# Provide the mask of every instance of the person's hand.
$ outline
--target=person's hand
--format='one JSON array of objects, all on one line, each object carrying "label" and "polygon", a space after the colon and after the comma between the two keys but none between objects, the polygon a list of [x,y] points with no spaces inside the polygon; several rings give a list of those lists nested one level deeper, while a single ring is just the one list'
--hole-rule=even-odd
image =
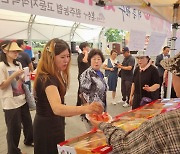
[{"label": "person's hand", "polygon": [[22,69],[20,69],[18,70],[11,75],[14,77],[14,78],[23,74],[24,72],[24,70]]},{"label": "person's hand", "polygon": [[98,127],[101,122],[102,121],[98,121],[92,118],[89,119],[89,120],[94,127],[97,128],[98,128]]},{"label": "person's hand", "polygon": [[91,104],[87,105],[86,106],[86,110],[87,108],[86,113],[89,114],[101,114],[102,113],[104,109],[101,103],[97,102],[92,102]]},{"label": "person's hand", "polygon": [[114,71],[114,68],[110,68],[110,71]]},{"label": "person's hand", "polygon": [[122,64],[117,64],[117,68],[122,68]]},{"label": "person's hand", "polygon": [[149,92],[151,91],[151,87],[148,86],[150,85],[144,85],[143,89]]}]

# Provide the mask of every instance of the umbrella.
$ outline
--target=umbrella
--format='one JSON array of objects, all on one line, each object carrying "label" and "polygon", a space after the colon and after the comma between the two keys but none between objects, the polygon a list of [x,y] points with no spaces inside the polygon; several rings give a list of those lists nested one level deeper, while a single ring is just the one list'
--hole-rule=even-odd
[{"label": "umbrella", "polygon": [[[176,34],[180,21],[180,10],[179,12],[180,6],[180,0],[93,0],[97,2],[100,1],[104,1],[106,5],[122,6],[120,5],[128,6],[139,9],[139,10],[143,11],[163,19],[171,23],[172,25],[172,29],[171,48],[171,55],[172,57],[175,53],[175,48]],[[172,83],[172,75],[173,74],[169,73],[168,78],[168,85],[167,94],[167,98],[170,98],[171,89]]]}]

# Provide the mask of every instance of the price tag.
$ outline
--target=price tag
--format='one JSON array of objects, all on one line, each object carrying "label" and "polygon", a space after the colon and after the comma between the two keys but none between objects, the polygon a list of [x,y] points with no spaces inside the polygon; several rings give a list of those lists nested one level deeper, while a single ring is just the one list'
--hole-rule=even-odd
[{"label": "price tag", "polygon": [[73,147],[67,146],[63,146],[57,145],[58,150],[58,154],[77,154],[76,151]]}]

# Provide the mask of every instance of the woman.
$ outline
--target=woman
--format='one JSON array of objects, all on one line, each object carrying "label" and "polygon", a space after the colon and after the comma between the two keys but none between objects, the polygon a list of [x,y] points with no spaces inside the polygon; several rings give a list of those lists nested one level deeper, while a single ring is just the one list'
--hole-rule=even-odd
[{"label": "woman", "polygon": [[65,117],[88,113],[89,114],[94,113],[98,114],[102,112],[103,108],[99,103],[95,102],[89,105],[85,106],[66,106],[64,103],[64,97],[66,93],[66,89],[68,88],[69,84],[69,70],[71,55],[69,45],[64,41],[56,38],[49,41],[46,45],[42,53],[41,58],[38,64],[36,78],[34,84],[34,88],[37,102],[36,105],[36,113],[34,121],[34,154],[58,154],[57,148],[57,144],[65,140]]},{"label": "woman", "polygon": [[[116,127],[111,124],[100,122],[93,119],[90,119],[93,125],[97,127],[99,127],[99,129],[103,131],[106,137],[107,143],[113,147],[113,149],[112,153],[130,154],[140,154],[138,153],[145,154],[157,153],[170,154],[179,154],[180,152],[180,134],[179,136],[180,128],[180,121],[179,123],[180,115],[180,109],[178,109],[165,113],[161,114],[145,122],[137,129],[131,132],[127,132],[120,128]],[[173,58],[167,59],[161,61],[161,65],[167,70],[173,73],[173,83],[174,87],[177,97],[180,97],[180,53]]]},{"label": "woman", "polygon": [[131,88],[130,98],[129,102],[132,106],[132,109],[136,109],[136,108],[140,107],[140,104],[143,100],[143,98],[146,98],[151,101],[148,102],[150,102],[159,98],[159,92],[158,88],[160,87],[159,82],[159,75],[157,70],[155,66],[151,65],[150,57],[148,56],[143,55],[137,57],[138,65],[135,70],[134,73],[133,78],[133,82]]},{"label": "woman", "polygon": [[[28,106],[25,99],[24,90],[22,89],[23,77],[24,76],[22,76],[24,72],[20,63],[16,61],[18,54],[22,49],[18,47],[17,42],[6,41],[1,45],[2,51],[3,49],[0,65],[0,102],[2,103],[2,107],[4,112],[6,125],[7,127],[7,137],[6,135],[7,140],[8,154],[22,154],[21,150],[18,148],[21,132],[21,124],[25,122],[28,127],[24,133],[25,137],[24,143],[26,144],[26,141],[29,140],[29,144],[33,142],[32,131],[32,122]],[[24,121],[24,120],[25,115],[27,119],[27,121]]]},{"label": "woman", "polygon": [[[90,65],[90,67],[81,74],[80,79],[80,89],[82,96],[86,103],[99,102],[104,106],[104,111],[106,111],[106,95],[107,87],[104,78],[103,74],[100,70],[101,66],[104,61],[104,57],[100,49],[93,49],[89,52],[88,57],[88,61]],[[90,126],[89,123],[86,126],[88,131],[89,130],[91,129],[91,124]],[[84,120],[85,122],[86,125],[86,120]]]},{"label": "woman", "polygon": [[106,59],[104,63],[103,64],[103,69],[105,69],[105,78],[106,76],[108,80],[107,84],[108,82],[108,90],[111,91],[112,91],[112,104],[115,105],[116,105],[115,98],[116,94],[116,90],[118,78],[118,71],[117,64],[120,62],[116,59],[118,54],[116,50],[114,48],[112,51],[111,49],[110,58]]}]

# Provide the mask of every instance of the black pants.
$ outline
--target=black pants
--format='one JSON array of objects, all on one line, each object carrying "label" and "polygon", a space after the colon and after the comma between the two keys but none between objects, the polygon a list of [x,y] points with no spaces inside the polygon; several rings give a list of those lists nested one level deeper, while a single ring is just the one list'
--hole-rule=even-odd
[{"label": "black pants", "polygon": [[132,82],[127,80],[121,79],[121,86],[122,100],[127,102],[129,105],[129,97],[130,95]]},{"label": "black pants", "polygon": [[81,94],[80,91],[80,79],[78,78],[79,85],[77,95],[77,102],[76,106],[81,106],[82,105],[82,101],[79,95]]},{"label": "black pants", "polygon": [[[159,85],[160,83],[159,92],[159,98],[161,98],[161,88],[163,85],[162,86],[163,80],[163,76],[158,78],[160,78],[160,82]],[[165,91],[164,92],[165,94]]]},{"label": "black pants", "polygon": [[46,117],[36,114],[34,120],[34,126],[33,124],[34,130],[34,154],[58,154],[57,145],[59,143],[64,141],[65,139],[65,117],[55,116]]},{"label": "black pants", "polygon": [[29,145],[33,143],[33,130],[32,121],[28,105],[26,102],[25,105],[22,106],[21,114],[22,120],[23,129],[24,139],[24,144]]},{"label": "black pants", "polygon": [[[21,130],[21,122],[26,119],[23,116],[27,114],[23,114],[29,112],[29,110],[27,104],[27,103],[22,106],[18,108],[14,109],[6,110],[4,110],[5,120],[7,128],[7,134],[6,136],[7,140],[8,154],[21,154],[21,150],[18,147],[20,138]],[[27,126],[27,121],[25,126],[26,130],[26,133],[28,137],[26,138],[29,138],[29,134],[28,136],[29,131],[26,129],[32,129],[32,119],[30,125],[29,122]],[[24,125],[23,126],[24,128]]]}]

